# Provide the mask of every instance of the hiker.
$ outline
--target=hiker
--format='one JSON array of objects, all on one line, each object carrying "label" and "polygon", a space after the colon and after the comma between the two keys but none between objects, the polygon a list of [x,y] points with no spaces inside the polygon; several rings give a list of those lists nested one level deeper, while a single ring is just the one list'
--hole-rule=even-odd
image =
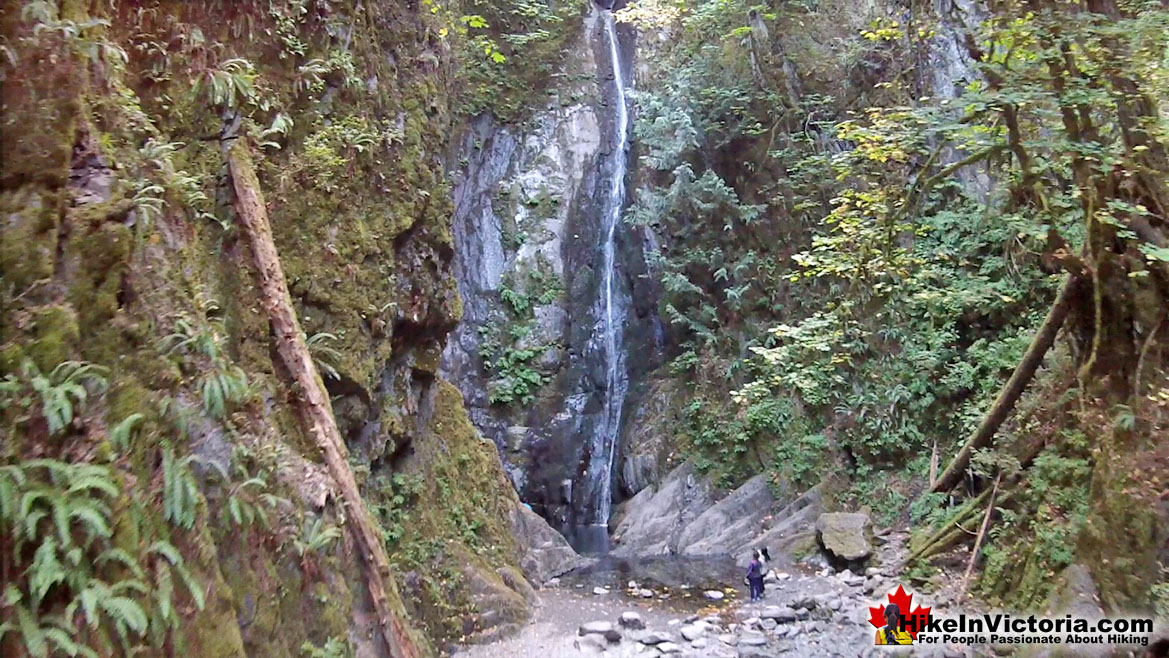
[{"label": "hiker", "polygon": [[763,566],[762,571],[762,575],[766,577],[769,570],[768,565],[771,559],[767,547],[761,547],[755,551],[756,558],[760,561]]},{"label": "hiker", "polygon": [[748,567],[746,577],[750,590],[750,602],[756,602],[761,600],[763,595],[764,563],[761,559],[760,553],[757,550],[753,555]]},{"label": "hiker", "polygon": [[875,645],[911,645],[913,640],[907,631],[899,629],[900,621],[900,611],[896,604],[887,604],[884,610],[885,626],[876,631]]}]

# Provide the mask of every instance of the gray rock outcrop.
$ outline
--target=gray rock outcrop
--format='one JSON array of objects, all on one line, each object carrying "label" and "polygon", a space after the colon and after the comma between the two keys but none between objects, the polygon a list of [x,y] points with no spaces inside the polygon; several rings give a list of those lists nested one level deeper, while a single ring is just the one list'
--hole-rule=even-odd
[{"label": "gray rock outcrop", "polygon": [[525,576],[532,584],[539,586],[551,579],[587,563],[588,559],[577,554],[562,535],[549,526],[544,519],[522,504],[517,504],[512,513],[511,523],[513,532],[523,551],[523,557],[520,564]]},{"label": "gray rock outcrop", "polygon": [[816,540],[815,522],[820,513],[820,492],[817,486],[791,501],[776,500],[764,476],[757,476],[721,499],[716,500],[712,491],[689,463],[685,463],[668,473],[659,485],[646,487],[620,508],[614,531],[616,545],[613,553],[618,557],[650,556],[667,554],[698,555],[733,555],[739,564],[746,565],[754,548],[766,547],[775,554],[797,555],[814,547]]}]

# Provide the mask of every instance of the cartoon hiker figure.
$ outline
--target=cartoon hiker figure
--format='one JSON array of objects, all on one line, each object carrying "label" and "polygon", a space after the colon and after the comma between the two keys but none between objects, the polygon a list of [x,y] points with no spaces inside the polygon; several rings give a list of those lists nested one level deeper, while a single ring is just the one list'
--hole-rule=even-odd
[{"label": "cartoon hiker figure", "polygon": [[886,625],[876,631],[875,645],[909,645],[913,644],[913,639],[907,631],[899,628],[901,617],[899,609],[896,604],[885,605],[884,614]]}]

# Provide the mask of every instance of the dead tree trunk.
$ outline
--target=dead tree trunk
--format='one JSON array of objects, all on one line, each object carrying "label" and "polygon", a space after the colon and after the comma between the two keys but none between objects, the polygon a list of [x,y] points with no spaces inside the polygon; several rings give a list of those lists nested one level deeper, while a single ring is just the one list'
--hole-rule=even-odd
[{"label": "dead tree trunk", "polygon": [[393,658],[419,658],[424,655],[411,632],[391,608],[389,595],[397,596],[381,535],[368,512],[347,461],[347,450],[337,427],[329,399],[300,327],[278,256],[261,191],[248,148],[243,139],[232,139],[224,142],[224,151],[236,196],[236,203],[241,229],[252,251],[262,304],[271,324],[279,357],[291,377],[303,419],[320,451],[331,476],[338,486],[351,531],[365,563],[367,585],[389,653]]},{"label": "dead tree trunk", "polygon": [[968,466],[974,450],[988,446],[995,433],[1013,409],[1015,404],[1033,377],[1047,352],[1052,346],[1060,329],[1070,310],[1079,276],[1071,275],[1063,284],[1055,301],[1021,361],[976,430],[967,440],[958,454],[930,489],[935,492],[946,492],[957,484]]}]

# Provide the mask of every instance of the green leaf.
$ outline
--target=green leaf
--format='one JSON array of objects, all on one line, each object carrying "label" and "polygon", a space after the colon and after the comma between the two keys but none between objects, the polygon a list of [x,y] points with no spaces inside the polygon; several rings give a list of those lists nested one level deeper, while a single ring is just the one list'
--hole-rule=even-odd
[{"label": "green leaf", "polygon": [[48,652],[44,634],[36,620],[30,612],[22,606],[18,606],[16,610],[21,632],[26,649],[35,658],[47,658]]},{"label": "green leaf", "polygon": [[38,604],[53,586],[64,581],[66,572],[64,567],[57,558],[57,546],[52,538],[46,538],[36,550],[33,562],[28,571],[30,593],[32,594],[34,605]]},{"label": "green leaf", "polygon": [[138,634],[142,634],[147,629],[147,617],[141,606],[135,601],[127,597],[113,596],[101,599],[100,604],[101,608],[118,624],[123,624],[128,628]]}]

